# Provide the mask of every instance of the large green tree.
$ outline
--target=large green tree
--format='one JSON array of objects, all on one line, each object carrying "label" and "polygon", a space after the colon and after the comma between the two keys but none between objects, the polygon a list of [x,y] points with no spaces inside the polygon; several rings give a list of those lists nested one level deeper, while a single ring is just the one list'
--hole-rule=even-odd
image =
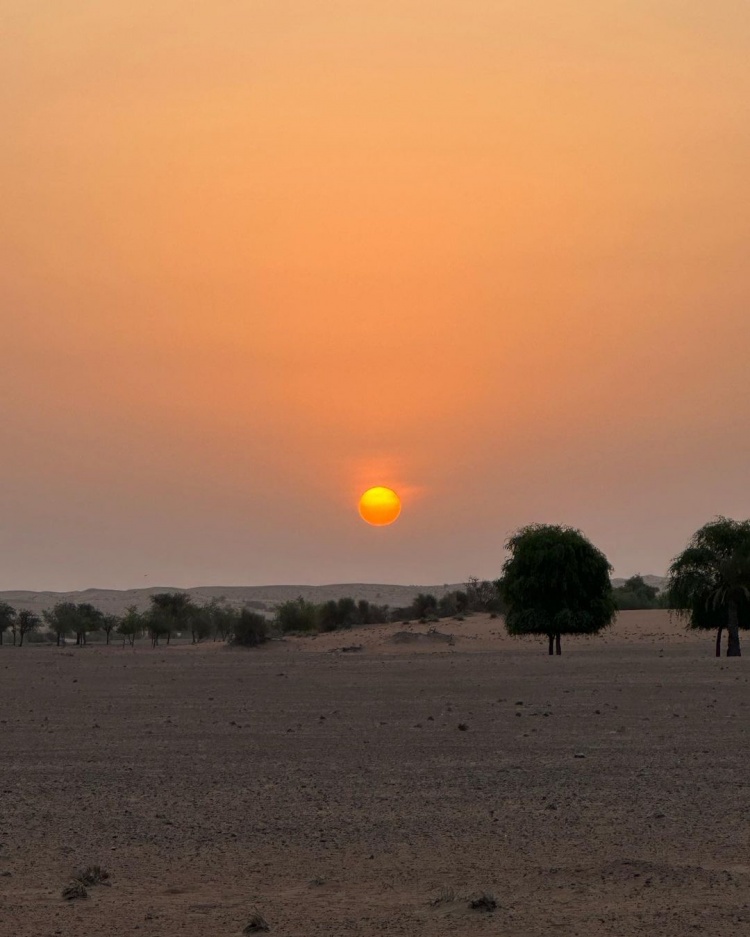
[{"label": "large green tree", "polygon": [[717,517],[694,533],[685,549],[673,560],[669,570],[668,588],[672,608],[687,620],[689,627],[704,630],[716,630],[716,654],[720,657],[722,633],[726,628],[728,636],[726,653],[728,657],[741,657],[740,628],[750,629],[750,520],[738,521],[724,517]]},{"label": "large green tree", "polygon": [[510,554],[505,562],[499,588],[506,607],[505,618],[507,631],[512,635],[544,635],[548,638],[549,654],[561,654],[561,634],[597,634],[614,620],[616,609],[610,578],[611,567],[605,555],[579,531],[570,527],[538,524],[525,527],[513,534],[505,544]]}]

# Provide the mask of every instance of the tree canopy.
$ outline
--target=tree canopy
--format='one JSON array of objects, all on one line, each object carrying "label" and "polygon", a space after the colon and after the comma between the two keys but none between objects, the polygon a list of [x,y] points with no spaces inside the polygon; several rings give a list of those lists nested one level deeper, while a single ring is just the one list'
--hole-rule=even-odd
[{"label": "tree canopy", "polygon": [[750,520],[738,521],[721,516],[706,524],[694,533],[685,549],[673,560],[669,570],[668,590],[672,607],[686,620],[690,628],[717,631],[716,652],[720,654],[722,631],[726,628],[728,634],[727,656],[741,656],[739,629],[750,629]]},{"label": "tree canopy", "polygon": [[561,653],[560,636],[564,634],[596,634],[613,622],[616,610],[610,578],[611,567],[605,555],[592,544],[580,531],[569,527],[553,525],[530,525],[519,530],[508,539],[506,546],[510,553],[503,566],[503,573],[499,586],[506,608],[505,620],[508,632],[513,635],[546,635],[549,640],[549,653],[553,654],[553,646]]},{"label": "tree canopy", "polygon": [[648,585],[641,575],[637,574],[626,580],[624,584],[613,589],[613,596],[619,610],[626,610],[654,609],[660,607],[659,591],[656,587]]}]

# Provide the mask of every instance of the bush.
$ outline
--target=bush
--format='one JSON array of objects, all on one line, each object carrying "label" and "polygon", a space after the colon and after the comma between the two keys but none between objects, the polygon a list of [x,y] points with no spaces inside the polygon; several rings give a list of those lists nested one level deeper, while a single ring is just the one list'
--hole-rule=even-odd
[{"label": "bush", "polygon": [[661,606],[658,589],[647,584],[639,574],[630,578],[622,585],[613,589],[613,594],[618,610],[632,610],[653,609]]},{"label": "bush", "polygon": [[319,614],[318,607],[314,603],[306,601],[301,596],[294,600],[286,601],[277,607],[276,614],[276,622],[283,633],[298,631],[305,632],[317,631]]},{"label": "bush", "polygon": [[28,644],[54,644],[56,640],[55,635],[48,631],[40,632],[32,631],[26,634],[26,640]]},{"label": "bush", "polygon": [[244,647],[257,646],[266,642],[268,635],[268,626],[264,616],[245,608],[239,613],[234,624],[232,643]]}]

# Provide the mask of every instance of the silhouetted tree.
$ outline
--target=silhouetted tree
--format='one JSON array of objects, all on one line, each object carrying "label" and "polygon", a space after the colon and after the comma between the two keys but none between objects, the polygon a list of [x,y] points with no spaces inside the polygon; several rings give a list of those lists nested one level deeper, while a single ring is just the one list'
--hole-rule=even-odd
[{"label": "silhouetted tree", "polygon": [[[4,602],[0,602],[0,645],[3,645],[3,636],[5,631],[12,628],[12,625],[15,620],[17,614],[15,608]],[[15,643],[15,632],[14,634],[14,645]]]},{"label": "silhouetted tree", "polygon": [[724,517],[718,517],[694,532],[686,549],[673,560],[669,570],[668,590],[672,606],[679,615],[687,620],[689,627],[706,630],[717,630],[716,655],[720,657],[722,632],[725,627],[728,635],[727,657],[740,657],[741,653],[739,630],[750,628],[750,520],[738,521]]},{"label": "silhouetted tree", "polygon": [[560,637],[564,634],[596,634],[613,622],[616,612],[609,575],[611,567],[606,557],[579,531],[568,527],[552,525],[531,525],[518,530],[506,543],[510,555],[504,563],[500,588],[507,607],[505,617],[507,631],[513,635],[538,634],[548,636],[550,654],[561,653]]},{"label": "silhouetted tree", "polygon": [[19,647],[23,646],[25,635],[37,629],[41,623],[41,619],[36,614],[29,610],[25,609],[19,611],[12,625],[17,631],[19,638]]}]

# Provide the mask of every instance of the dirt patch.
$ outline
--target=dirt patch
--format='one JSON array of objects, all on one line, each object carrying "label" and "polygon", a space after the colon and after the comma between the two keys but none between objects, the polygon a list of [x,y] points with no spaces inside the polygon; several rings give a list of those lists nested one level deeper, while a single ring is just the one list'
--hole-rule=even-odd
[{"label": "dirt patch", "polygon": [[[581,937],[679,937],[693,933],[732,937],[750,929],[747,780],[750,775],[750,661],[714,659],[712,637],[678,632],[665,614],[631,614],[603,638],[563,642],[563,657],[548,658],[543,640],[515,641],[503,635],[501,622],[475,617],[455,626],[463,640],[449,651],[441,639],[394,645],[388,638],[404,626],[373,626],[351,632],[277,642],[256,652],[216,653],[216,647],[96,647],[79,654],[46,647],[0,647],[0,937],[32,937],[59,932],[87,937],[240,935],[258,910],[275,934],[305,937],[513,935],[577,934]],[[61,890],[73,873],[95,863],[110,874],[111,887],[91,887],[85,900],[63,899]],[[491,913],[469,908],[469,897],[484,889],[498,900]],[[323,653],[347,641],[363,645],[367,653]]]}]

